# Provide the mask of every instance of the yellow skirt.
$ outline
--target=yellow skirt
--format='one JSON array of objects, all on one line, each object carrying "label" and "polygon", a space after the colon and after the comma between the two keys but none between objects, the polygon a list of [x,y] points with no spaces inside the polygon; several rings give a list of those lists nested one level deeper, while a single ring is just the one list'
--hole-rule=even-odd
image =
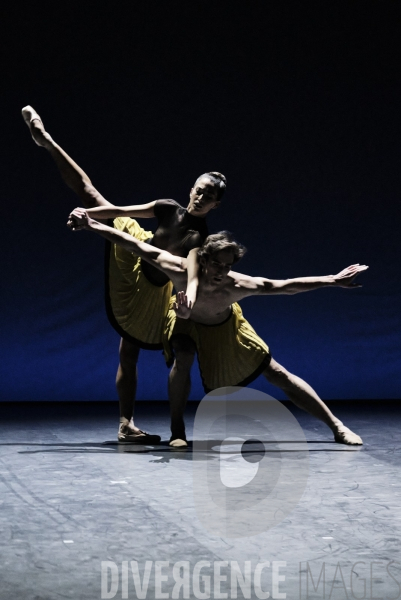
[{"label": "yellow skirt", "polygon": [[[138,344],[141,348],[157,350],[163,348],[162,340],[164,323],[168,310],[173,287],[171,281],[163,286],[154,285],[144,276],[141,266],[141,258],[117,245],[109,243],[106,252],[106,307],[109,320],[118,333],[127,340]],[[152,232],[146,231],[133,219],[126,217],[115,218],[113,224],[115,229],[125,232],[142,241],[152,238]]]},{"label": "yellow skirt", "polygon": [[205,392],[227,386],[245,386],[255,379],[265,368],[266,360],[270,360],[269,348],[243,316],[240,305],[234,302],[231,314],[227,320],[217,325],[203,325],[194,321],[177,318],[175,312],[170,308],[165,321],[163,342],[165,358],[168,366],[172,364],[174,357],[171,341],[174,337],[185,336],[190,336],[196,344],[200,371]]}]

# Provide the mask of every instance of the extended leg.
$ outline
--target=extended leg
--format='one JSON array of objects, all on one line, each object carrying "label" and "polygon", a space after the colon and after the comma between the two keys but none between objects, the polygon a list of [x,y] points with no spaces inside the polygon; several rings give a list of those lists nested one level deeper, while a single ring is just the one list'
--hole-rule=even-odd
[{"label": "extended leg", "polygon": [[335,442],[353,445],[359,445],[363,443],[361,438],[349,429],[337,418],[333,414],[312,388],[312,387],[303,380],[289,372],[272,358],[270,363],[266,368],[263,373],[267,380],[284,391],[289,399],[300,408],[324,422],[334,432]]},{"label": "extended leg", "polygon": [[160,440],[160,436],[150,435],[135,426],[133,418],[134,412],[135,397],[137,384],[137,362],[139,357],[140,347],[124,339],[121,339],[120,346],[120,363],[117,371],[116,380],[116,385],[119,398],[120,416],[120,425],[118,435],[119,442],[126,443],[138,442],[143,443],[156,443]]},{"label": "extended leg", "polygon": [[91,208],[97,206],[109,206],[111,205],[96,189],[87,175],[52,138],[48,132],[46,132],[42,121],[40,117],[32,107],[28,106],[22,109],[22,115],[29,129],[34,140],[38,145],[47,149],[55,162],[64,181],[79,197],[82,201],[85,208]]},{"label": "extended leg", "polygon": [[195,344],[190,337],[185,336],[181,336],[172,340],[172,343],[175,355],[175,360],[169,376],[169,391],[171,422],[171,429],[172,433],[170,443],[174,447],[187,447],[185,432],[184,413],[191,386],[190,373],[196,352],[196,348]]}]

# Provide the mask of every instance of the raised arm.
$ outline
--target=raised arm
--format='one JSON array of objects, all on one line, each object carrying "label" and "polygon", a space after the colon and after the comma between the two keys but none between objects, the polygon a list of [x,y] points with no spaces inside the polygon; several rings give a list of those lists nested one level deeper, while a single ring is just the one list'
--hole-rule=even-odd
[{"label": "raised arm", "polygon": [[199,275],[200,267],[198,257],[198,253],[199,247],[192,249],[189,253],[187,259],[187,285],[186,292],[181,291],[177,291],[177,300],[174,306],[177,316],[184,319],[190,318],[192,311],[192,309],[196,301],[197,293],[199,282]]},{"label": "raised arm", "polygon": [[106,206],[98,206],[87,210],[87,213],[90,218],[106,220],[110,218],[114,218],[124,216],[124,217],[143,218],[151,218],[155,216],[154,211],[154,207],[157,201],[153,201],[145,204],[126,206],[116,206],[112,205]]},{"label": "raised arm", "polygon": [[336,275],[332,275],[316,277],[305,277],[282,280],[275,280],[259,277],[251,277],[236,273],[232,273],[236,282],[239,297],[245,297],[253,295],[282,294],[295,294],[303,292],[311,291],[325,287],[332,287],[355,288],[363,286],[353,283],[359,273],[369,268],[365,265],[355,264],[344,269]]},{"label": "raised arm", "polygon": [[171,254],[165,250],[161,250],[151,245],[141,241],[126,233],[112,228],[89,217],[86,210],[82,208],[76,208],[70,215],[67,224],[72,230],[78,230],[85,229],[93,231],[109,241],[118,245],[130,252],[134,253],[161,270],[171,277],[173,274],[182,273],[186,276],[186,259]]}]

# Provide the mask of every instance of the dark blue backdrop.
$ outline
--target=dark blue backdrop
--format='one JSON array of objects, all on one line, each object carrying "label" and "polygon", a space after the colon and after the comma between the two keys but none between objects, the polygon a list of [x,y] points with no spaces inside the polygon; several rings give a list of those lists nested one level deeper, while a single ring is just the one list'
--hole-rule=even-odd
[{"label": "dark blue backdrop", "polygon": [[[116,397],[113,381],[117,364],[118,337],[106,320],[103,304],[103,241],[87,233],[72,234],[65,226],[67,215],[79,202],[63,184],[47,152],[34,145],[18,111],[28,102],[38,110],[52,136],[87,172],[98,189],[113,203],[139,203],[170,196],[185,205],[192,182],[202,171],[218,170],[226,174],[229,186],[221,208],[211,216],[210,229],[229,229],[250,249],[237,270],[274,278],[333,273],[354,262],[370,264],[370,270],[360,278],[365,287],[357,290],[322,290],[300,296],[248,299],[242,303],[245,315],[271,347],[274,358],[310,382],[324,398],[399,398],[401,391],[399,233],[400,227],[400,99],[399,4],[390,2],[302,3],[256,1],[239,5],[223,0],[148,2],[123,9],[112,5],[51,6],[48,12],[18,14],[18,7],[9,7],[2,55],[9,57],[3,75],[2,142],[2,190],[3,292],[1,298],[2,330],[2,400],[108,400]],[[160,352],[143,352],[140,359],[139,399],[166,399],[167,370]],[[204,396],[196,368],[192,398]],[[254,386],[280,396],[260,378]]]}]

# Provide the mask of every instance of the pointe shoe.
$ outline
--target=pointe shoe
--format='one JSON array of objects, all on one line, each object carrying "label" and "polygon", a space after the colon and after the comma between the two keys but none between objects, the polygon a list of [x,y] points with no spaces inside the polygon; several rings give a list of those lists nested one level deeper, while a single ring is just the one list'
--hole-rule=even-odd
[{"label": "pointe shoe", "polygon": [[153,435],[146,432],[140,429],[134,430],[130,425],[130,421],[127,420],[129,419],[125,419],[120,422],[120,426],[118,432],[118,443],[133,443],[152,444],[156,444],[161,441],[161,437],[157,435]]},{"label": "pointe shoe", "polygon": [[187,444],[186,440],[185,440],[178,438],[173,440],[172,439],[169,443],[169,446],[173,448],[180,449],[182,449],[187,448],[188,444]]},{"label": "pointe shoe", "polygon": [[26,105],[21,111],[24,120],[27,124],[29,126],[32,121],[36,119],[37,120],[39,120],[42,124],[43,126],[43,123],[40,117],[36,111],[30,105]]},{"label": "pointe shoe", "polygon": [[347,427],[342,425],[334,435],[336,442],[348,445],[364,445],[361,437],[353,432]]},{"label": "pointe shoe", "polygon": [[36,111],[29,105],[25,106],[21,112],[24,120],[30,130],[33,139],[38,146],[45,147],[49,145],[53,141],[50,135],[45,131],[43,123],[40,117]]}]

